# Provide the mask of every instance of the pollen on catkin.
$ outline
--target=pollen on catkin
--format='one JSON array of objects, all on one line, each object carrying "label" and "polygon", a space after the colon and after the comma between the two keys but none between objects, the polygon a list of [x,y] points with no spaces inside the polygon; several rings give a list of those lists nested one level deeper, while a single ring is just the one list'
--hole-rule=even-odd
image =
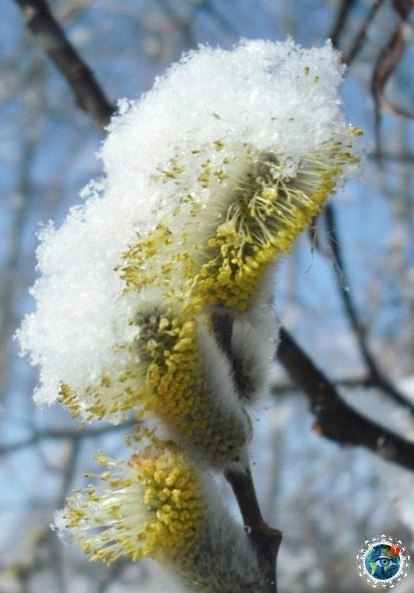
[{"label": "pollen on catkin", "polygon": [[188,155],[174,158],[174,167],[171,163],[158,173],[157,179],[170,187],[172,193],[178,194],[179,201],[167,220],[160,222],[155,230],[132,245],[125,253],[121,273],[129,289],[140,290],[157,281],[167,295],[175,291],[183,293],[195,309],[205,306],[226,306],[243,311],[254,304],[270,265],[289,250],[297,237],[320,211],[344,174],[346,167],[359,161],[351,152],[353,137],[358,135],[360,131],[348,127],[339,138],[334,136],[320,145],[315,152],[297,156],[295,163],[278,152],[277,146],[264,152],[247,143],[232,144],[222,140],[213,142]]},{"label": "pollen on catkin", "polygon": [[74,417],[81,416],[87,420],[100,419],[118,420],[134,411],[139,418],[148,412],[160,419],[178,442],[186,446],[197,457],[218,469],[241,460],[251,436],[250,420],[240,404],[230,361],[222,352],[214,335],[209,315],[187,316],[179,303],[153,302],[142,306],[133,321],[137,328],[135,342],[128,348],[135,350],[135,357],[130,354],[130,365],[113,372],[109,369],[94,386],[90,386],[84,392],[76,392],[67,384],[60,385],[60,400],[70,411]]},{"label": "pollen on catkin", "polygon": [[138,345],[142,362],[148,365],[144,398],[144,408],[162,419],[177,441],[184,445],[196,455],[215,467],[222,468],[230,463],[240,461],[250,437],[250,422],[239,401],[232,378],[232,372],[229,362],[220,350],[212,333],[208,316],[186,317],[175,307],[150,310],[139,316],[138,322],[142,329]]},{"label": "pollen on catkin", "polygon": [[37,254],[40,277],[32,290],[37,309],[26,317],[18,334],[22,349],[40,369],[40,381],[34,396],[39,403],[53,403],[59,396],[73,401],[71,394],[97,388],[104,376],[122,374],[134,362],[134,350],[128,347],[136,338],[133,320],[140,309],[137,297],[143,290],[158,288],[166,298],[180,300],[190,315],[201,313],[206,306],[226,306],[242,311],[254,306],[258,287],[272,263],[291,246],[297,234],[305,228],[341,180],[346,178],[356,157],[355,143],[356,131],[348,127],[341,110],[338,91],[344,69],[329,43],[320,48],[303,49],[290,40],[285,42],[243,41],[230,51],[203,47],[188,54],[156,81],[154,88],[139,101],[121,101],[101,151],[105,176],[88,184],[82,194],[86,202],[72,209],[61,228],[44,227]]},{"label": "pollen on catkin", "polygon": [[65,508],[56,514],[53,527],[64,537],[68,532],[90,559],[111,564],[124,557],[137,561],[145,557],[157,560],[175,572],[190,591],[200,593],[266,593],[266,585],[255,551],[250,544],[243,528],[234,521],[215,492],[211,477],[201,475],[186,452],[170,441],[161,440],[147,432],[140,447],[127,462],[112,459],[100,450],[94,458],[106,470],[100,475],[89,474],[89,478],[96,478],[102,483],[77,490],[67,499]]},{"label": "pollen on catkin", "polygon": [[333,192],[345,166],[356,161],[349,151],[350,142],[337,141],[326,146],[317,153],[307,155],[302,158],[294,171],[286,172],[285,165],[278,154],[269,152],[250,156],[244,173],[233,188],[229,190],[228,202],[222,213],[222,222],[215,227],[214,236],[208,237],[205,251],[200,257],[200,270],[192,284],[192,290],[207,305],[223,305],[243,310],[254,304],[262,282],[270,264],[289,251],[299,233],[306,229]]},{"label": "pollen on catkin", "polygon": [[185,453],[172,442],[164,442],[153,438],[153,442],[131,457],[129,462],[113,460],[100,451],[95,460],[108,468],[100,477],[103,486],[89,486],[85,489],[76,491],[67,500],[65,508],[56,515],[55,528],[60,531],[68,530],[91,560],[100,560],[110,564],[123,556],[128,556],[134,561],[144,557],[154,558],[162,562],[173,563],[181,557],[186,558],[193,548],[195,539],[205,519],[205,512],[200,481],[196,472]]}]

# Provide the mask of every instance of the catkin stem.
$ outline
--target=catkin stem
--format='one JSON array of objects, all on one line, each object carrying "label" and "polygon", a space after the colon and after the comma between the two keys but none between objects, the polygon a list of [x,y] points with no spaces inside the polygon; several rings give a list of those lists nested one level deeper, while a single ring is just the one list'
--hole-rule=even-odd
[{"label": "catkin stem", "polygon": [[276,564],[278,552],[282,538],[282,534],[279,530],[269,527],[263,519],[257,498],[256,492],[250,468],[247,467],[244,472],[229,470],[225,471],[225,476],[233,491],[239,506],[248,536],[258,555],[258,560],[265,575],[268,586],[268,593],[277,593],[276,570]]}]

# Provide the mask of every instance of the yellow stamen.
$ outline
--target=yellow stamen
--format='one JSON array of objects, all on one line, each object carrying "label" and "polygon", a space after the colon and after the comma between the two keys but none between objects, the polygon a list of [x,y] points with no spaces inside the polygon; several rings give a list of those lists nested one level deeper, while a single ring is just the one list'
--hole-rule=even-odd
[{"label": "yellow stamen", "polygon": [[224,393],[214,393],[203,366],[203,359],[198,342],[197,322],[195,318],[184,319],[181,315],[170,310],[146,315],[139,317],[138,322],[142,329],[139,340],[140,356],[149,366],[146,381],[145,408],[161,417],[181,441],[208,459],[211,464],[219,466],[237,459],[248,437],[247,420],[241,409],[234,410],[225,399],[231,395]]},{"label": "yellow stamen", "polygon": [[62,516],[66,528],[70,530],[84,551],[94,560],[101,560],[110,564],[122,556],[128,556],[134,560],[144,557],[152,557],[164,562],[185,565],[191,556],[195,539],[204,519],[204,506],[198,477],[187,457],[174,443],[160,441],[151,437],[152,443],[141,452],[133,455],[128,464],[110,459],[103,453],[98,454],[98,462],[110,468],[99,477],[104,484],[100,487],[89,486],[86,490],[76,492],[68,500]]}]

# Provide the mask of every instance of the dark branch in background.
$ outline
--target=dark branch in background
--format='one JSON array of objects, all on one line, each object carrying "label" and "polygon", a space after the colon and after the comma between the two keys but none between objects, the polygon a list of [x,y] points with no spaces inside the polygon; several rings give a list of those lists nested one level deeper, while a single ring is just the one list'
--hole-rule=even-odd
[{"label": "dark branch in background", "polygon": [[[381,154],[381,158],[382,162],[386,161],[392,163],[396,163],[402,165],[414,165],[414,155],[410,152],[395,152],[397,153],[383,151],[382,149]],[[377,155],[372,153],[367,153],[367,160],[377,160]]]},{"label": "dark branch in background", "polygon": [[397,23],[391,36],[381,49],[374,66],[371,82],[371,90],[374,102],[375,131],[377,155],[378,160],[381,161],[382,152],[381,133],[381,111],[387,109],[392,113],[403,117],[414,118],[414,110],[408,110],[385,98],[385,90],[389,81],[394,74],[402,58],[404,50],[404,34],[403,30],[406,22],[408,22],[409,14],[414,5],[413,0],[392,0],[391,4],[397,17]]},{"label": "dark branch in background", "polygon": [[338,47],[340,38],[347,26],[350,14],[357,2],[357,0],[342,0],[338,10],[336,19],[330,35],[331,41],[334,47]]},{"label": "dark branch in background", "polygon": [[104,434],[121,431],[136,425],[136,421],[129,421],[116,425],[105,425],[94,428],[85,428],[81,431],[74,429],[46,429],[37,431],[27,438],[17,441],[0,445],[0,457],[6,455],[15,453],[21,450],[39,443],[50,440],[70,440],[74,441],[86,438],[95,438]]},{"label": "dark branch in background", "polygon": [[368,369],[368,381],[379,388],[385,393],[394,401],[409,410],[414,415],[414,405],[410,402],[395,388],[378,367],[376,362],[371,352],[367,342],[365,329],[359,318],[349,285],[345,265],[340,239],[338,231],[335,210],[333,205],[329,204],[325,212],[325,220],[329,244],[334,260],[334,270],[338,291],[343,303],[345,311],[357,340],[361,355]]},{"label": "dark branch in background", "polygon": [[[369,377],[360,375],[361,376],[337,377],[334,378],[330,377],[330,381],[336,390],[343,388],[348,390],[365,389],[371,389],[373,388],[378,389],[378,385],[372,381]],[[298,386],[288,380],[286,381],[277,381],[270,386],[270,393],[280,398],[284,396],[288,396],[293,393],[298,393]]]},{"label": "dark branch in background", "polygon": [[[329,204],[325,212],[324,219],[326,227],[330,251],[329,255],[334,257],[334,270],[337,288],[344,306],[345,312],[357,341],[361,356],[368,370],[367,382],[376,386],[391,399],[414,414],[414,407],[388,379],[379,368],[369,347],[364,326],[360,319],[349,285],[338,229],[335,210],[333,205]],[[371,89],[375,107],[376,159],[382,153],[380,140],[381,108],[384,103],[383,95],[385,87],[389,79],[393,74],[401,58],[403,50],[402,25],[408,17],[409,12],[413,6],[412,0],[393,0],[392,4],[399,20],[390,40],[386,44],[380,52],[373,70]],[[375,0],[367,14],[344,60],[349,66],[362,48],[367,39],[367,31],[379,8],[384,4],[384,0]],[[337,20],[333,28],[331,36],[333,45],[338,48],[341,33],[354,3],[344,0],[339,10]]]},{"label": "dark branch in background", "polygon": [[407,441],[363,416],[344,402],[332,384],[321,372],[287,332],[282,328],[278,357],[291,377],[309,398],[311,410],[316,419],[315,431],[321,435],[342,445],[364,446],[381,457],[408,469],[414,470],[414,443]]},{"label": "dark branch in background", "polygon": [[390,38],[381,51],[375,66],[371,84],[371,88],[375,102],[379,110],[382,106],[396,115],[408,118],[414,118],[414,110],[409,110],[402,107],[384,97],[385,89],[388,82],[397,68],[402,58],[405,47],[404,34],[404,25],[408,17],[409,9],[405,15],[401,18],[402,11],[397,12],[400,17],[399,22]]},{"label": "dark branch in background", "polygon": [[381,137],[381,108],[385,102],[383,95],[387,84],[398,64],[402,56],[404,46],[403,41],[401,26],[397,26],[389,39],[380,51],[374,66],[371,83],[371,90],[374,103],[375,133],[377,157],[381,161],[382,146]]},{"label": "dark branch in background", "polygon": [[[375,0],[372,5],[353,40],[350,48],[344,55],[343,62],[349,66],[353,63],[363,46],[367,40],[367,34],[369,26],[373,21],[379,8],[385,3],[385,0]],[[335,47],[339,48],[339,44],[335,46],[334,39],[332,36],[332,41]]]},{"label": "dark branch in background", "polygon": [[413,0],[391,0],[391,3],[394,10],[398,15],[402,21],[407,21],[409,13],[414,6]]},{"label": "dark branch in background", "polygon": [[100,87],[97,83],[91,70],[85,63],[77,52],[67,39],[63,30],[54,18],[45,0],[15,0],[20,6],[23,12],[23,17],[27,27],[33,34],[36,41],[58,68],[74,93],[77,105],[86,112],[97,128],[103,131],[115,109],[108,101]]},{"label": "dark branch in background", "polygon": [[[391,35],[379,52],[372,71],[371,84],[371,91],[374,103],[374,124],[376,143],[377,159],[381,160],[382,154],[381,131],[381,111],[386,109],[390,112],[403,117],[414,118],[414,110],[408,110],[385,98],[385,89],[389,81],[394,74],[402,58],[404,47],[404,26],[414,5],[413,0],[391,0],[391,5],[397,17],[397,23]],[[344,52],[343,61],[350,67],[368,39],[368,30],[381,6],[385,4],[385,0],[375,0],[372,4],[352,41],[350,48]],[[339,48],[340,35],[344,29],[354,4],[354,0],[343,0],[338,12],[337,19],[332,29],[331,36],[334,47]]]}]

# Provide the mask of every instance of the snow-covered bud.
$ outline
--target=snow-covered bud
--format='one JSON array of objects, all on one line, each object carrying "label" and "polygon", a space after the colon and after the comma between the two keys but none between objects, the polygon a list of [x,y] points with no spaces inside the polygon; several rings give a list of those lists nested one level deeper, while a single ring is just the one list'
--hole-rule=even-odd
[{"label": "snow-covered bud", "polygon": [[67,399],[71,397],[68,386],[76,394],[118,375],[129,388],[136,378],[123,375],[134,366],[135,317],[140,310],[140,293],[156,289],[168,300],[183,302],[189,315],[199,314],[207,307],[226,307],[241,311],[253,308],[272,263],[290,248],[296,237],[311,221],[355,161],[354,141],[358,131],[346,125],[337,94],[344,70],[330,44],[321,48],[303,49],[289,40],[283,43],[244,41],[231,51],[203,47],[189,54],[156,82],[154,89],[137,102],[121,102],[102,150],[105,177],[88,185],[83,194],[87,199],[83,206],[73,208],[61,229],[46,228],[42,233],[38,256],[41,277],[32,290],[38,309],[25,320],[19,335],[23,350],[40,369],[40,385],[35,394],[39,403],[56,401],[59,392]]},{"label": "snow-covered bud", "polygon": [[103,484],[76,491],[67,501],[66,507],[56,515],[54,527],[64,535],[68,531],[91,559],[112,563],[122,557],[128,557],[135,561],[147,556],[166,565],[178,574],[191,591],[202,593],[264,593],[266,589],[256,555],[240,525],[235,523],[212,490],[213,485],[208,478],[202,478],[186,454],[174,444],[151,438],[152,443],[131,457],[128,463],[110,459],[103,453],[97,454],[97,461],[108,468],[100,477]]},{"label": "snow-covered bud", "polygon": [[292,169],[277,152],[258,152],[247,146],[238,158],[245,163],[245,169],[231,187],[221,204],[210,204],[219,215],[217,225],[206,234],[203,252],[197,248],[200,267],[192,286],[192,293],[208,305],[225,305],[242,311],[254,304],[270,265],[282,255],[289,251],[298,235],[308,227],[314,217],[318,214],[337,185],[346,165],[356,161],[350,152],[351,140],[332,138],[312,154],[303,155]]},{"label": "snow-covered bud", "polygon": [[[309,226],[336,187],[347,165],[357,161],[350,151],[355,130],[350,129],[347,133],[327,139],[312,153],[301,155],[294,164],[275,149],[262,151],[249,144],[229,145],[224,141],[205,146],[194,154],[175,157],[176,174],[163,170],[163,182],[169,186],[172,192],[181,196],[182,203],[177,206],[169,222],[165,221],[152,233],[140,240],[124,254],[126,262],[121,271],[129,287],[141,289],[156,282],[167,292],[171,287],[187,293],[187,298],[200,306],[228,306],[242,311],[254,304],[270,265],[283,254],[289,251],[298,235]],[[188,178],[190,173],[193,177],[192,182]]]},{"label": "snow-covered bud", "polygon": [[[195,306],[226,306],[241,310],[252,307],[272,263],[289,250],[300,232],[307,228],[358,158],[355,154],[355,139],[361,131],[346,125],[339,107],[338,91],[342,70],[336,54],[329,45],[317,50],[304,50],[289,42],[282,44],[267,44],[263,42],[247,42],[230,53],[205,49],[193,55],[179,68],[173,69],[156,92],[158,100],[167,91],[176,96],[176,84],[186,81],[189,94],[192,85],[199,84],[203,88],[202,99],[194,97],[191,113],[195,113],[211,97],[207,112],[184,122],[180,137],[168,158],[158,164],[151,178],[159,187],[158,221],[152,231],[139,237],[124,254],[121,273],[130,289],[139,290],[156,282],[167,293],[172,290],[183,292]],[[227,89],[220,98],[204,85],[216,76],[212,73],[220,68],[219,79],[228,78],[222,87]],[[119,123],[131,127],[141,122],[139,107],[131,110]],[[244,70],[247,59],[250,68],[258,67],[248,85]],[[126,135],[126,127],[114,128],[113,143]]]}]

